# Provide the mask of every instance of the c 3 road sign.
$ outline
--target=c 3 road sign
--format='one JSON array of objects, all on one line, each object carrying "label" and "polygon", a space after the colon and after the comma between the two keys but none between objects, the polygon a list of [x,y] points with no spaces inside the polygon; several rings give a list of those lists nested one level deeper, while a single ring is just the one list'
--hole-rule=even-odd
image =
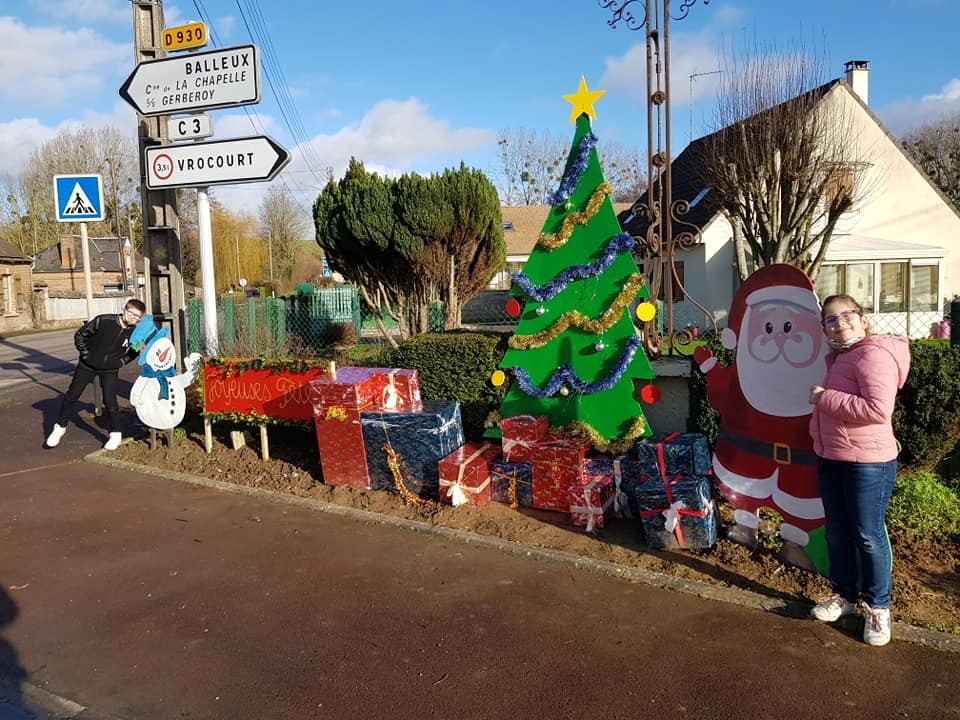
[{"label": "c 3 road sign", "polygon": [[224,184],[236,184],[272,180],[290,160],[289,152],[266,135],[242,138],[186,144],[155,146],[146,149],[147,187],[151,189],[186,187],[199,187]]}]

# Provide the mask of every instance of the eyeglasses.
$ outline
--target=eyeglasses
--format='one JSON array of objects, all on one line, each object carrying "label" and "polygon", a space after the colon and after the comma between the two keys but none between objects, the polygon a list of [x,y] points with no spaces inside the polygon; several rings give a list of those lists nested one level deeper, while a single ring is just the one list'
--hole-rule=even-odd
[{"label": "eyeglasses", "polygon": [[841,321],[847,325],[851,324],[854,317],[859,317],[860,313],[854,310],[849,310],[835,315],[826,316],[823,320],[823,326],[832,328],[837,326]]},{"label": "eyeglasses", "polygon": [[138,321],[142,319],[142,315],[135,311],[129,309],[125,309],[124,312],[125,315]]}]

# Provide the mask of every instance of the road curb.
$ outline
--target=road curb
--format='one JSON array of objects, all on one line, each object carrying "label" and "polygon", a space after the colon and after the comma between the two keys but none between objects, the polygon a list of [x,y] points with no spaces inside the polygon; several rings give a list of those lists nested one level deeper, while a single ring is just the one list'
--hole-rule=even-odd
[{"label": "road curb", "polygon": [[[769,612],[796,619],[807,619],[811,604],[789,601],[741,589],[674,577],[670,575],[559,551],[412,520],[273,491],[230,483],[112,458],[104,449],[85,455],[84,461],[219,490],[307,508],[365,522],[370,522],[436,536],[462,543],[492,549],[512,555],[540,559],[677,592],[681,592],[703,598]],[[921,644],[938,650],[960,654],[960,636],[894,621],[895,639]]]}]

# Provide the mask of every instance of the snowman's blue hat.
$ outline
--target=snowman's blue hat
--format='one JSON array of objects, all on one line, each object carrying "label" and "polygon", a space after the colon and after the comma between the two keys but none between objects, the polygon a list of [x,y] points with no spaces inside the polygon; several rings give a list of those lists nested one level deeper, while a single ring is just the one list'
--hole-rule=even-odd
[{"label": "snowman's blue hat", "polygon": [[144,365],[146,361],[146,356],[150,346],[159,339],[165,337],[169,337],[169,327],[161,327],[157,325],[152,315],[146,315],[141,320],[136,327],[130,338],[130,345],[139,352],[138,365]]}]

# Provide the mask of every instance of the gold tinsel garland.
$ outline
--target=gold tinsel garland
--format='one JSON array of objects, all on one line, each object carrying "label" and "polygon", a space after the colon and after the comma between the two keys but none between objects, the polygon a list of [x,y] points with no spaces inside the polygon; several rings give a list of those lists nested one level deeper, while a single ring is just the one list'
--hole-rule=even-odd
[{"label": "gold tinsel garland", "polygon": [[420,505],[428,505],[429,501],[416,495],[409,490],[406,485],[403,478],[401,463],[401,459],[389,443],[382,448],[386,451],[387,459],[387,463],[393,476],[395,488],[401,496],[405,505],[409,504]]},{"label": "gold tinsel garland", "polygon": [[570,238],[575,226],[586,224],[599,210],[606,197],[612,193],[612,186],[607,182],[603,182],[597,188],[592,195],[584,211],[572,213],[566,216],[562,222],[560,230],[556,233],[541,233],[538,239],[538,245],[549,250],[553,250],[563,246]]},{"label": "gold tinsel garland", "polygon": [[638,439],[646,435],[648,426],[644,417],[640,416],[634,419],[626,435],[621,438],[606,441],[589,423],[578,421],[566,426],[553,429],[556,434],[590,439],[595,449],[604,454],[621,455],[631,450]]},{"label": "gold tinsel garland", "polygon": [[542,347],[573,326],[598,334],[606,332],[622,317],[622,312],[636,296],[645,283],[643,274],[637,273],[631,275],[614,301],[599,320],[592,320],[577,310],[567,311],[555,323],[545,330],[529,335],[513,335],[509,340],[509,347],[515,349],[530,349]]}]

